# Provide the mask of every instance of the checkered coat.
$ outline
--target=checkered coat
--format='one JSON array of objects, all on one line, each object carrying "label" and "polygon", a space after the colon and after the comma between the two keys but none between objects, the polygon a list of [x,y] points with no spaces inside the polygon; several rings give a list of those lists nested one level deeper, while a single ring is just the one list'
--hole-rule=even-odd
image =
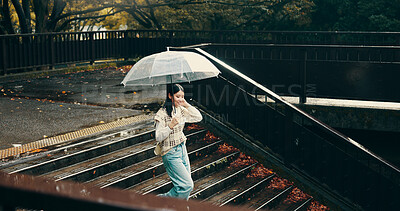
[{"label": "checkered coat", "polygon": [[[187,139],[183,132],[184,125],[187,121],[187,123],[193,123],[202,121],[202,116],[200,112],[194,106],[189,106],[186,108],[182,106],[178,106],[172,113],[172,117],[168,116],[165,108],[161,108],[156,114],[154,120],[155,118],[156,132],[156,138],[157,144],[154,153],[161,156],[165,155],[170,149],[179,144],[183,142]],[[179,122],[176,126],[171,129],[168,126],[174,116],[177,118]]]}]

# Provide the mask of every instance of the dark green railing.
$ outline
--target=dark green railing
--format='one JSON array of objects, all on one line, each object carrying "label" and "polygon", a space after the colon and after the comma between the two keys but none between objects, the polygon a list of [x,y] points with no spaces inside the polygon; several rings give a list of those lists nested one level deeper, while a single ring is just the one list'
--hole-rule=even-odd
[{"label": "dark green railing", "polygon": [[0,75],[25,71],[30,71],[40,67],[54,67],[58,65],[83,62],[92,62],[103,59],[109,59],[132,58],[158,52],[165,50],[167,46],[184,46],[202,43],[261,43],[266,44],[270,43],[279,44],[307,44],[312,45],[321,44],[330,45],[335,44],[350,45],[380,45],[391,46],[400,44],[400,33],[390,32],[331,32],[309,31],[304,32],[288,31],[194,31],[172,30],[126,30],[122,31],[109,31],[66,33],[33,34],[15,35],[0,35]]}]

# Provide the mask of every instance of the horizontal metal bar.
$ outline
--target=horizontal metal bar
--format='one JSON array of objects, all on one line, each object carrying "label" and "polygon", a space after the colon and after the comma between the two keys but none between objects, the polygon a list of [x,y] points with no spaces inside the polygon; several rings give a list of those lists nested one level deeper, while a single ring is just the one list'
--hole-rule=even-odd
[{"label": "horizontal metal bar", "polygon": [[268,205],[272,203],[276,200],[277,200],[284,195],[290,191],[293,187],[294,186],[289,186],[289,187],[285,189],[281,192],[272,198],[267,201],[257,208],[255,209],[256,211],[262,209]]},{"label": "horizontal metal bar", "polygon": [[250,165],[249,165],[239,170],[232,174],[228,175],[220,180],[215,182],[215,183],[210,184],[207,186],[199,190],[194,190],[189,197],[190,198],[196,198],[200,196],[202,197],[200,198],[205,198],[209,196],[205,195],[205,192],[209,191],[212,188],[217,187],[221,185],[226,185],[230,182],[234,182],[232,180],[249,170],[258,164],[259,163],[255,163]]},{"label": "horizontal metal bar", "polygon": [[20,208],[44,210],[57,210],[61,211],[78,210],[100,210],[115,211],[142,210],[193,210],[197,211],[212,210],[220,210],[231,211],[232,207],[219,207],[204,203],[200,203],[196,201],[186,201],[172,198],[165,200],[152,195],[144,196],[136,193],[123,191],[116,189],[101,189],[80,184],[61,181],[57,182],[31,176],[18,174],[7,174],[0,171],[0,206],[14,209],[18,207]]},{"label": "horizontal metal bar", "polygon": [[[359,45],[350,45],[328,44],[285,44],[273,43],[269,44],[265,43],[248,44],[232,43],[234,44],[226,43],[207,43],[203,44],[199,44],[198,47],[207,47],[205,46],[214,47],[246,47],[250,48],[259,47],[270,47],[291,48],[302,48],[300,49],[309,48],[320,48],[337,49],[335,48],[344,49],[396,49],[394,50],[400,49],[400,46],[395,46],[375,45],[371,46]],[[186,46],[182,47],[170,47],[170,49],[180,48],[183,49],[190,48],[194,48],[191,46]]]},{"label": "horizontal metal bar", "polygon": [[263,179],[257,183],[243,191],[233,197],[232,197],[226,201],[220,204],[219,206],[223,206],[232,202],[246,194],[250,193],[250,192],[255,190],[258,187],[266,182],[270,180],[277,175],[275,174],[273,174]]},{"label": "horizontal metal bar", "polygon": [[314,197],[311,197],[309,198],[300,205],[294,210],[293,211],[307,210],[307,207],[306,206],[310,203],[313,198]]},{"label": "horizontal metal bar", "polygon": [[240,34],[238,33],[247,34],[269,34],[267,33],[274,34],[309,34],[316,35],[314,34],[343,35],[400,35],[400,32],[382,32],[360,31],[262,31],[248,30],[244,31],[230,30],[112,30],[108,31],[98,31],[76,32],[56,32],[46,33],[24,34],[4,35],[0,35],[0,37],[14,37],[35,36],[54,35],[58,35],[81,34],[91,34],[98,33],[96,34],[107,33],[122,33],[120,34],[129,33],[180,33],[178,32],[187,33],[213,33],[217,34],[224,33],[229,33],[233,34],[235,33]]}]

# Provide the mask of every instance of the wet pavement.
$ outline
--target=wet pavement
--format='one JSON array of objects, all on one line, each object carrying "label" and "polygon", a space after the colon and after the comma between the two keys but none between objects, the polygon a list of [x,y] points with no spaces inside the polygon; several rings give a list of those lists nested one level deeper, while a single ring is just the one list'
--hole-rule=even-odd
[{"label": "wet pavement", "polygon": [[12,147],[12,144],[23,144],[64,133],[128,117],[154,112],[160,107],[165,95],[165,86],[145,87],[124,87],[119,84],[130,67],[120,68],[121,69],[110,68],[65,74],[61,73],[37,78],[26,78],[22,76],[17,80],[7,80],[7,78],[0,78],[0,149]]}]

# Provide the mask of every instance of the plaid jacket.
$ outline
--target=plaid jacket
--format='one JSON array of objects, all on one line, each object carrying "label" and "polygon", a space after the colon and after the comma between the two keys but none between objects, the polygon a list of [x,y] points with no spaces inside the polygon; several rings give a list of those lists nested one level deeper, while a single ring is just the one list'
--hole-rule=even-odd
[{"label": "plaid jacket", "polygon": [[[187,108],[180,106],[175,109],[175,112],[172,112],[172,117],[168,116],[165,108],[161,108],[156,114],[154,119],[156,124],[156,137],[157,145],[154,153],[161,156],[165,155],[170,149],[179,144],[183,142],[187,139],[183,132],[184,125],[187,121],[187,123],[191,123],[198,122],[202,120],[202,115],[195,107],[191,106]],[[174,116],[177,118],[179,122],[176,126],[171,129],[168,126]]]}]

